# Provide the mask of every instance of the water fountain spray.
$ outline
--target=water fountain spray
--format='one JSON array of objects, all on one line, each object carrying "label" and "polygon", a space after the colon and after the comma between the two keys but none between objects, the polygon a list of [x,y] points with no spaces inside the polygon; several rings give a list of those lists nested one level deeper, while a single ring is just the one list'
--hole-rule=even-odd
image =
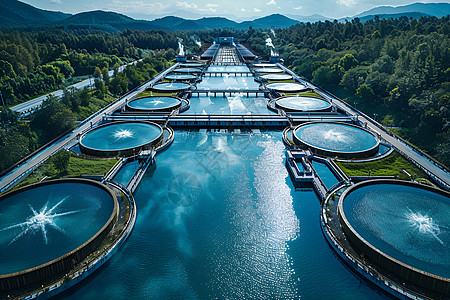
[{"label": "water fountain spray", "polygon": [[439,226],[435,223],[433,219],[427,215],[423,215],[419,212],[414,212],[408,208],[409,212],[405,213],[405,217],[406,217],[411,227],[418,231],[422,234],[426,235],[430,235],[436,239],[440,244],[444,245],[444,242],[437,236],[440,234],[440,230]]},{"label": "water fountain spray", "polygon": [[65,233],[65,231],[56,224],[56,220],[61,217],[73,214],[80,212],[81,211],[72,211],[57,213],[54,212],[56,208],[66,200],[66,199],[71,196],[67,196],[50,208],[48,208],[49,202],[48,202],[42,207],[40,211],[36,211],[31,205],[29,205],[32,215],[26,219],[26,221],[1,229],[0,231],[5,231],[13,229],[20,228],[22,231],[18,234],[9,242],[8,246],[15,242],[22,237],[28,234],[34,234],[39,231],[41,231],[45,244],[48,244],[47,229],[49,226],[60,232]]}]

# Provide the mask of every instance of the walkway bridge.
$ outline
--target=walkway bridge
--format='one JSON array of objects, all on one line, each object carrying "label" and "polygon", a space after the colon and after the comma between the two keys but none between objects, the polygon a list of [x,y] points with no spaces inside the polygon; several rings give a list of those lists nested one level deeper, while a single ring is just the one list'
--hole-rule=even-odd
[{"label": "walkway bridge", "polygon": [[247,98],[254,95],[256,97],[260,96],[265,97],[268,93],[269,92],[257,89],[252,90],[248,89],[249,90],[243,89],[230,89],[206,90],[199,89],[195,90],[191,91],[193,97],[199,97],[203,94],[206,96],[210,96],[217,97],[218,95],[224,97],[228,95],[228,96],[232,96],[235,94],[241,94],[246,95]]},{"label": "walkway bridge", "polygon": [[310,113],[291,115],[287,116],[281,115],[201,115],[177,114],[172,116],[165,114],[134,113],[129,112],[115,115],[104,116],[105,121],[121,121],[142,120],[155,122],[161,124],[165,124],[174,127],[202,127],[206,126],[225,127],[251,127],[255,126],[264,127],[280,127],[293,126],[293,124],[298,124],[306,122],[319,121],[353,122],[351,118],[347,116],[335,113],[328,113],[316,114]]}]

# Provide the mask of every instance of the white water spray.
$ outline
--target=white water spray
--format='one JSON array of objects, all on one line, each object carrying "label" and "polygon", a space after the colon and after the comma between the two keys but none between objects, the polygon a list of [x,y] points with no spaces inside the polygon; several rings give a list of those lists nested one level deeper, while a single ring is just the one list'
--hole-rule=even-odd
[{"label": "white water spray", "polygon": [[434,222],[432,218],[427,215],[423,215],[420,213],[415,213],[408,208],[409,212],[405,213],[405,215],[411,227],[415,228],[414,229],[419,231],[419,233],[424,234],[429,234],[435,238],[440,244],[444,245],[444,243],[438,236],[440,233],[440,229],[438,225]]},{"label": "white water spray", "polygon": [[133,131],[125,129],[120,129],[122,130],[116,130],[118,131],[114,132],[114,138],[117,140],[115,141],[122,139],[129,138],[133,137]]},{"label": "white water spray", "polygon": [[42,233],[45,244],[48,244],[47,227],[50,226],[59,231],[66,234],[63,229],[56,225],[56,219],[60,217],[69,215],[74,214],[81,211],[72,211],[60,213],[54,213],[54,210],[67,199],[71,196],[67,196],[52,207],[48,210],[48,202],[43,206],[39,212],[34,209],[31,205],[29,205],[32,215],[26,219],[26,221],[4,228],[0,231],[5,231],[21,227],[22,231],[17,235],[9,242],[8,246],[15,242],[22,237],[29,233],[35,234],[37,231],[41,231]]}]

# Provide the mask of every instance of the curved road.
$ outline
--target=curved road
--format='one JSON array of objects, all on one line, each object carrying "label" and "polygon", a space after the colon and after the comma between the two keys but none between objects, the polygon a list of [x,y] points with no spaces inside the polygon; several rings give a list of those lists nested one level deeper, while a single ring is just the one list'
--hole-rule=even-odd
[{"label": "curved road", "polygon": [[[63,94],[63,89],[58,90],[33,99],[17,105],[10,108],[11,110],[16,112],[23,116],[31,114],[35,111],[41,107],[42,103],[48,96],[52,94],[58,98],[61,98]],[[73,87],[79,90],[87,86],[92,87],[93,85],[93,79],[87,79],[82,81],[75,84],[68,86]],[[139,60],[120,66],[118,69],[119,72],[122,72],[128,65],[135,64],[141,60]],[[113,77],[115,71],[111,70],[108,72],[110,77]]]},{"label": "curved road", "polygon": [[91,128],[92,124],[95,124],[101,121],[104,115],[110,114],[121,107],[129,100],[138,94],[142,92],[149,86],[155,83],[164,77],[168,73],[178,66],[178,62],[174,65],[139,87],[132,92],[117,100],[110,105],[92,115],[81,123],[81,124],[72,131],[45,149],[41,151],[25,162],[11,171],[0,179],[0,193],[15,185],[25,174],[34,169],[42,163],[49,157],[61,149],[77,139],[78,136]]}]

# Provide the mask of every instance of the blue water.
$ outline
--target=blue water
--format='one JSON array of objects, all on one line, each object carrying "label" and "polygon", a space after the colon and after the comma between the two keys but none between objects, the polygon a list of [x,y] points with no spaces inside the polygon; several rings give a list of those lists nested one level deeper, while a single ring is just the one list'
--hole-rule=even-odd
[{"label": "blue water", "polygon": [[327,164],[313,160],[312,165],[314,169],[328,190],[329,189],[333,187],[333,186],[339,182],[339,180],[333,172],[327,165]]},{"label": "blue water", "polygon": [[[113,210],[113,199],[105,190],[89,184],[81,183],[59,183],[59,184],[40,186],[6,197],[0,201],[0,275],[7,274],[24,270],[41,265],[72,251],[86,242],[102,228],[109,218]],[[40,215],[47,220],[35,218],[36,214]]]},{"label": "blue water", "polygon": [[215,72],[219,73],[220,72],[231,72],[229,73],[236,72],[241,72],[239,73],[247,72],[249,73],[250,72],[249,68],[245,65],[238,65],[234,66],[230,65],[231,66],[215,65],[210,65],[207,70],[207,72],[211,72],[211,73]]},{"label": "blue water", "polygon": [[121,168],[118,172],[114,177],[113,179],[118,182],[124,185],[125,186],[127,186],[130,180],[133,176],[139,167],[139,162],[140,161],[136,160],[127,163],[121,167]]},{"label": "blue water", "polygon": [[190,108],[182,114],[220,115],[247,115],[251,114],[256,115],[274,115],[277,114],[267,108],[267,99],[262,97],[250,97],[248,98],[244,95],[231,95],[233,96],[219,97],[205,97],[203,96],[190,98]]},{"label": "blue water", "polygon": [[159,83],[153,86],[152,89],[159,91],[167,92],[168,91],[172,91],[185,90],[190,88],[190,85],[186,83],[178,82],[166,82],[164,83]]},{"label": "blue water", "polygon": [[292,76],[288,74],[265,74],[260,77],[269,80],[288,80],[292,79]]},{"label": "blue water", "polygon": [[230,89],[249,90],[259,90],[259,83],[255,82],[253,77],[241,76],[229,76],[227,75],[222,77],[203,77],[202,81],[197,85],[197,90],[226,90]]},{"label": "blue water", "polygon": [[126,105],[130,107],[131,108],[135,109],[148,110],[161,110],[170,108],[181,104],[181,100],[178,99],[174,97],[164,96],[159,96],[161,97],[155,96],[157,97],[149,97],[141,98],[133,100]]},{"label": "blue water", "polygon": [[196,79],[197,77],[196,75],[186,74],[170,74],[166,76],[165,75],[165,79],[170,80],[187,80]]},{"label": "blue water", "polygon": [[200,73],[202,72],[201,69],[195,68],[178,68],[173,71],[173,72],[182,73]]},{"label": "blue water", "polygon": [[349,194],[344,200],[344,211],[350,223],[364,239],[385,253],[407,264],[424,271],[450,279],[450,199],[442,195],[414,187],[390,184],[377,184],[359,188]]},{"label": "blue water", "polygon": [[116,150],[127,149],[144,145],[157,139],[162,133],[162,128],[152,124],[136,122],[127,122],[125,123],[115,123],[95,129],[84,136],[80,143],[87,147],[99,150],[109,151]]},{"label": "blue water", "polygon": [[269,89],[276,90],[274,91],[281,92],[296,92],[301,91],[306,89],[308,88],[304,85],[299,83],[289,82],[286,83],[282,82],[278,82],[274,83],[271,83],[266,86]]},{"label": "blue water", "polygon": [[281,69],[277,67],[273,67],[275,68],[256,68],[254,71],[258,73],[281,73],[285,72]]},{"label": "blue water", "polygon": [[318,122],[303,125],[295,129],[294,133],[298,139],[311,146],[316,148],[325,149],[330,151],[343,152],[357,152],[366,151],[377,146],[378,140],[370,133],[366,131],[350,125],[335,123]]},{"label": "blue water", "polygon": [[331,107],[331,103],[325,100],[313,97],[295,96],[288,97],[283,97],[276,100],[276,104],[283,108],[291,110],[302,111],[318,111],[328,109]]},{"label": "blue water", "polygon": [[137,190],[135,196],[138,209],[138,218],[132,234],[121,250],[107,264],[81,285],[63,294],[60,298],[69,299],[281,299],[303,298],[309,299],[379,299],[379,295],[363,284],[349,272],[335,256],[323,237],[320,227],[319,202],[313,190],[295,191],[284,164],[284,146],[281,132],[238,134],[176,131],[174,142],[169,149],[156,156],[156,164],[150,168]]}]

